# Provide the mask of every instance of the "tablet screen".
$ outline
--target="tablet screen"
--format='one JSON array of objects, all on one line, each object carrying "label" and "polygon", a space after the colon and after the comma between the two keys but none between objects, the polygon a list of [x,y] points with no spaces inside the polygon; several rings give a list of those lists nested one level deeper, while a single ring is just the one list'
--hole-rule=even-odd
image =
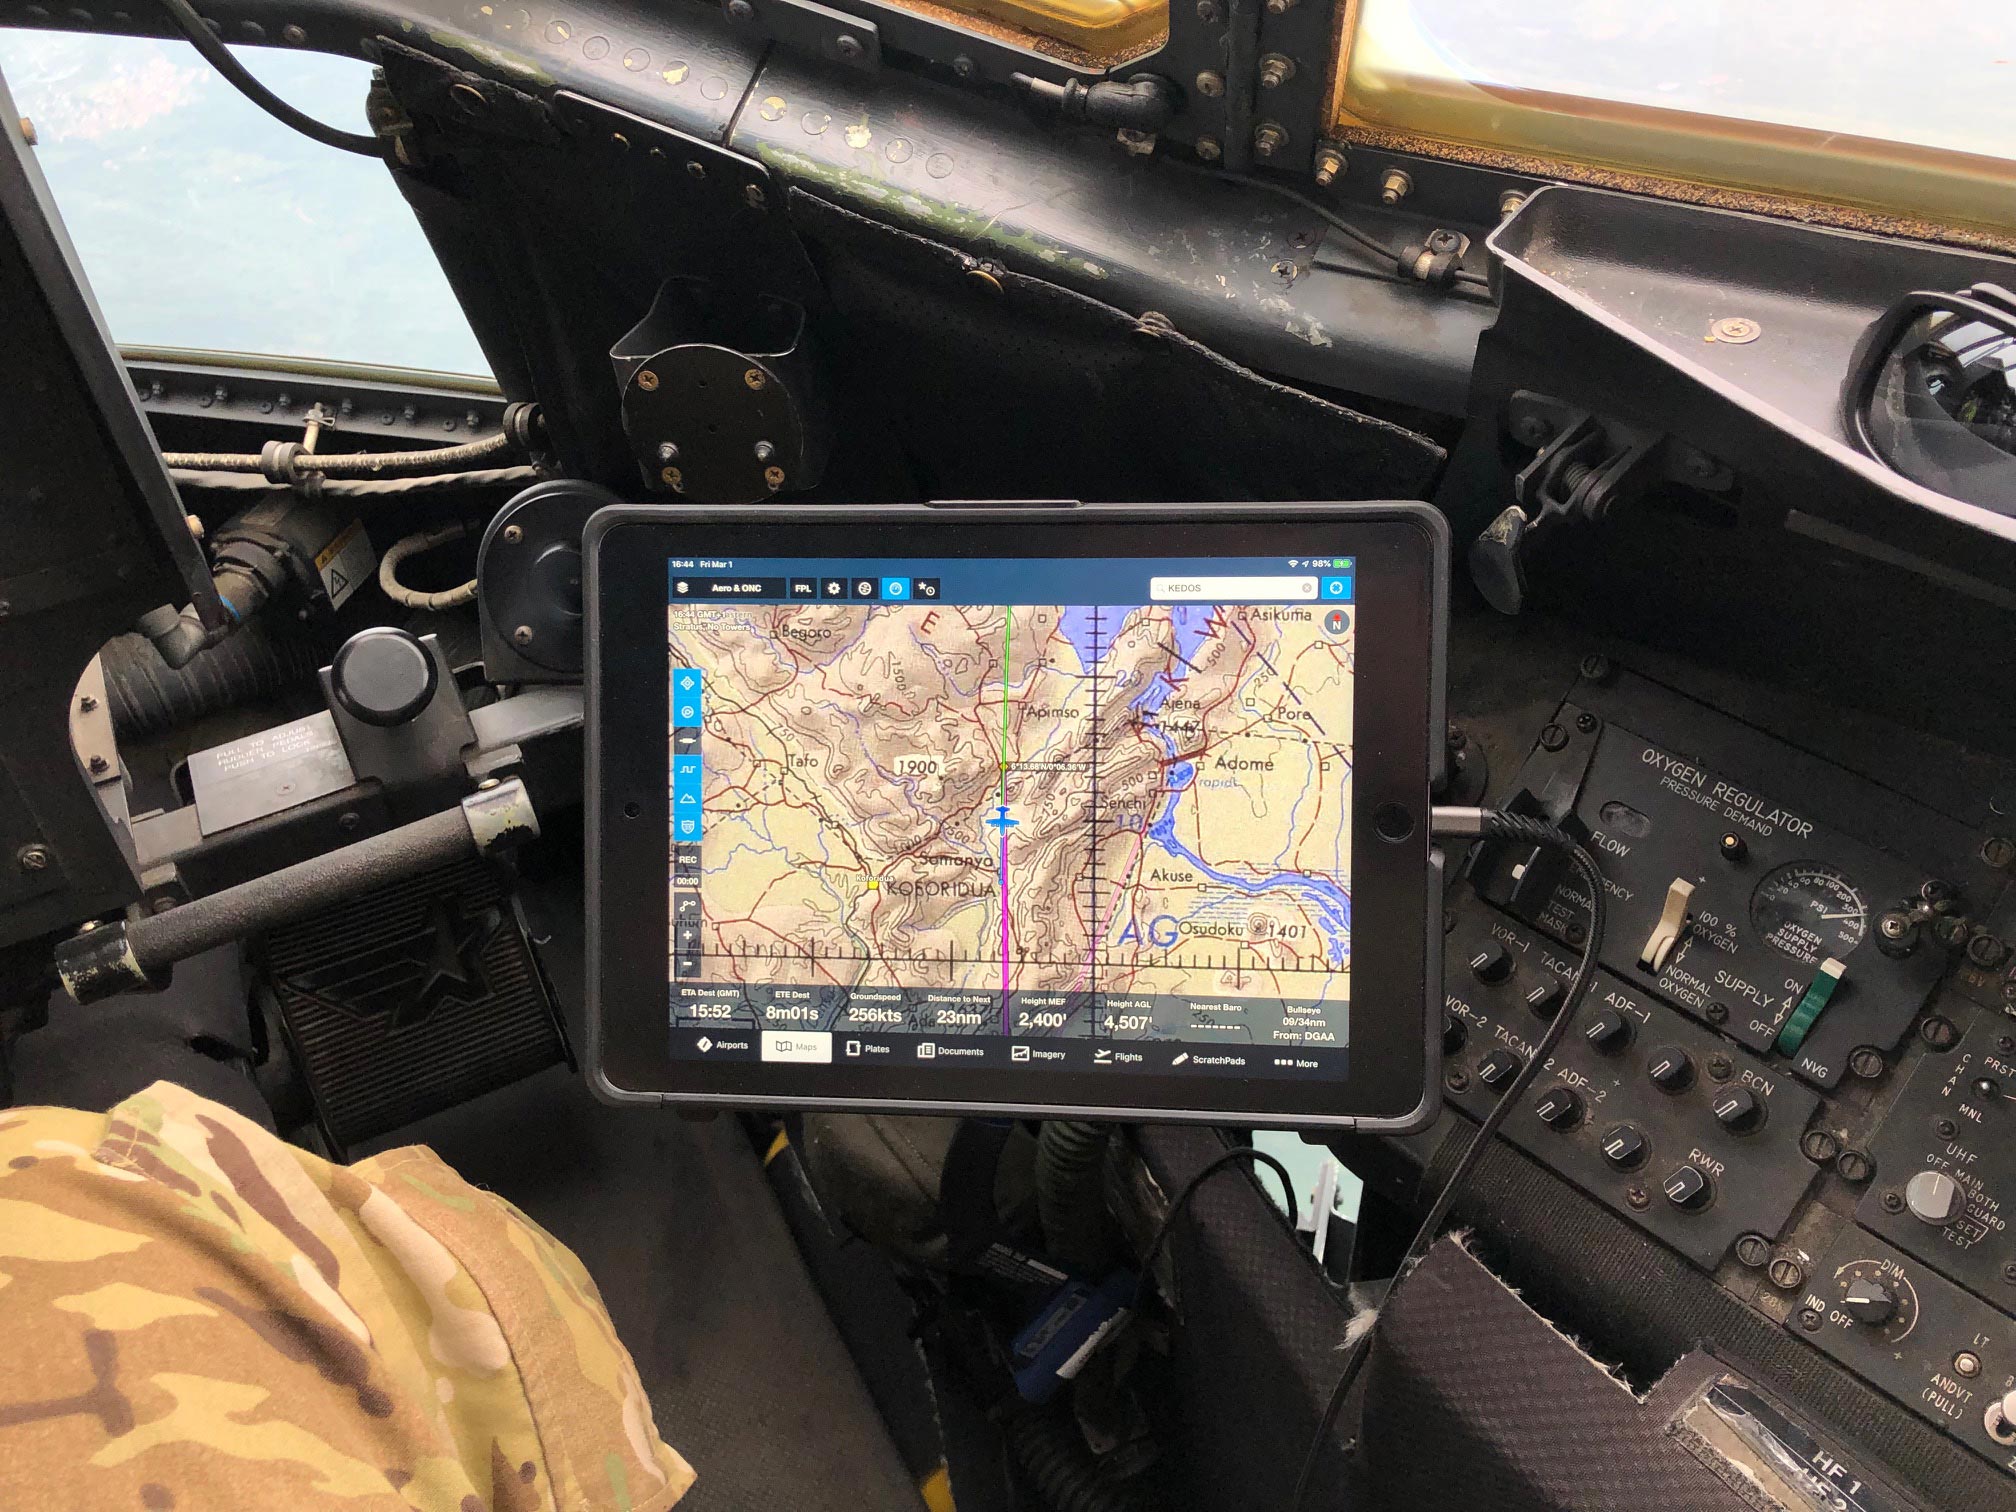
[{"label": "tablet screen", "polygon": [[1356,560],[1338,557],[881,559],[672,557],[667,575],[670,1051],[673,1059],[1110,1073],[1242,1078],[1343,1078],[1350,1041]]}]

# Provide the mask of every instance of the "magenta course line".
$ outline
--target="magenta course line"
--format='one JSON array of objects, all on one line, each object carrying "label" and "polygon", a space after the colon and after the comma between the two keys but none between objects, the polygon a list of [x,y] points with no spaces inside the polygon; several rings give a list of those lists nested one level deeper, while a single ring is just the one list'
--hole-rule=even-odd
[{"label": "magenta course line", "polygon": [[1001,912],[1002,1004],[1003,1035],[1011,1034],[1009,1003],[1010,983],[1008,873],[1008,835],[1005,826],[1002,831],[1000,866]]}]

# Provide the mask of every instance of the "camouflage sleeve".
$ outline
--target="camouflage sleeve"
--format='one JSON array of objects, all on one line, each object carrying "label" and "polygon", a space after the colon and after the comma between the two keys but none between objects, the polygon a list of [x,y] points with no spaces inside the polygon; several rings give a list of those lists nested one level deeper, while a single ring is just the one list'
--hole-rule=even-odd
[{"label": "camouflage sleeve", "polygon": [[426,1148],[410,1147],[342,1168],[282,1142],[235,1112],[160,1082],[105,1115],[46,1108],[0,1110],[0,1508],[295,1512],[651,1512],[672,1506],[694,1480],[688,1464],[658,1438],[641,1384],[588,1275],[572,1253],[501,1198],[469,1186]]}]

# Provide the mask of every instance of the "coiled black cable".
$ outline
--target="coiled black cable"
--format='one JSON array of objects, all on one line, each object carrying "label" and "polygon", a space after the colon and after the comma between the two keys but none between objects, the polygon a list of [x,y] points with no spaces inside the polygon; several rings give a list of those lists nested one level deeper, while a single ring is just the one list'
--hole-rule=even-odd
[{"label": "coiled black cable", "polygon": [[[1560,1008],[1527,1061],[1491,1109],[1455,1165],[1405,1251],[1389,1285],[1387,1296],[1405,1280],[1431,1247],[1467,1179],[1507,1117],[1547,1065],[1591,987],[1606,922],[1606,901],[1603,877],[1593,857],[1575,839],[1556,826],[1521,816],[1486,810],[1437,811],[1437,833],[1530,843],[1566,852],[1589,892],[1589,919],[1581,956]],[[1300,1512],[1341,1409],[1369,1354],[1377,1320],[1351,1343],[1300,1468],[1288,1512]]]}]

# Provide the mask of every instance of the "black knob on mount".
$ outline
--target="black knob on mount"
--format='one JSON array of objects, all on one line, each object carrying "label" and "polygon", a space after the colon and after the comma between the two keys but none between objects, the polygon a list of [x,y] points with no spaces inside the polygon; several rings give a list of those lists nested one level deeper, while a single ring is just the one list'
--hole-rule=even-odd
[{"label": "black knob on mount", "polygon": [[1467,1026],[1464,1020],[1452,1013],[1445,1012],[1442,1023],[1442,1048],[1445,1056],[1455,1055],[1467,1041]]},{"label": "black knob on mount", "polygon": [[1872,1278],[1858,1278],[1850,1283],[1843,1296],[1842,1305],[1844,1311],[1857,1322],[1873,1326],[1880,1326],[1890,1321],[1896,1312],[1898,1300],[1894,1292],[1881,1282]]},{"label": "black knob on mount", "polygon": [[1600,1147],[1605,1158],[1612,1166],[1620,1170],[1635,1169],[1644,1162],[1647,1152],[1647,1142],[1643,1133],[1632,1124],[1617,1124],[1605,1133]]},{"label": "black knob on mount", "polygon": [[1616,1054],[1631,1042],[1632,1032],[1630,1021],[1614,1008],[1604,1008],[1589,1019],[1582,1032],[1586,1042],[1599,1052],[1605,1054]]},{"label": "black knob on mount", "polygon": [[1506,1085],[1524,1066],[1524,1060],[1514,1052],[1502,1048],[1488,1053],[1479,1063],[1477,1070],[1478,1080],[1487,1087],[1496,1089]]},{"label": "black knob on mount", "polygon": [[1529,990],[1523,997],[1528,1007],[1536,1016],[1550,1021],[1559,1010],[1565,996],[1565,985],[1558,979],[1550,976],[1547,980]]},{"label": "black knob on mount", "polygon": [[1691,1163],[1678,1167],[1667,1175],[1662,1183],[1662,1191],[1670,1203],[1684,1211],[1696,1211],[1706,1206],[1713,1195],[1713,1189],[1706,1174]]},{"label": "black knob on mount", "polygon": [[1731,1132],[1739,1134],[1751,1132],[1763,1123],[1764,1109],[1754,1092],[1742,1086],[1727,1086],[1717,1091],[1711,1101],[1711,1109],[1718,1122]]},{"label": "black knob on mount", "polygon": [[1543,1095],[1535,1105],[1535,1112],[1544,1124],[1557,1131],[1566,1131],[1575,1127],[1581,1122],[1583,1111],[1582,1099],[1574,1090],[1565,1086],[1555,1086]]},{"label": "black knob on mount", "polygon": [[1470,968],[1479,980],[1488,984],[1493,984],[1504,981],[1512,972],[1514,963],[1510,953],[1503,943],[1494,939],[1481,946],[1473,953],[1468,962]]},{"label": "black knob on mount", "polygon": [[1647,1063],[1647,1072],[1652,1082],[1662,1090],[1669,1092],[1678,1092],[1691,1084],[1694,1074],[1693,1063],[1685,1051],[1676,1046],[1666,1045],[1654,1049]]},{"label": "black knob on mount", "polygon": [[423,712],[436,694],[439,674],[433,657],[415,636],[395,627],[375,627],[358,632],[339,649],[329,669],[331,691],[339,706],[361,722],[388,728],[409,722]]}]

